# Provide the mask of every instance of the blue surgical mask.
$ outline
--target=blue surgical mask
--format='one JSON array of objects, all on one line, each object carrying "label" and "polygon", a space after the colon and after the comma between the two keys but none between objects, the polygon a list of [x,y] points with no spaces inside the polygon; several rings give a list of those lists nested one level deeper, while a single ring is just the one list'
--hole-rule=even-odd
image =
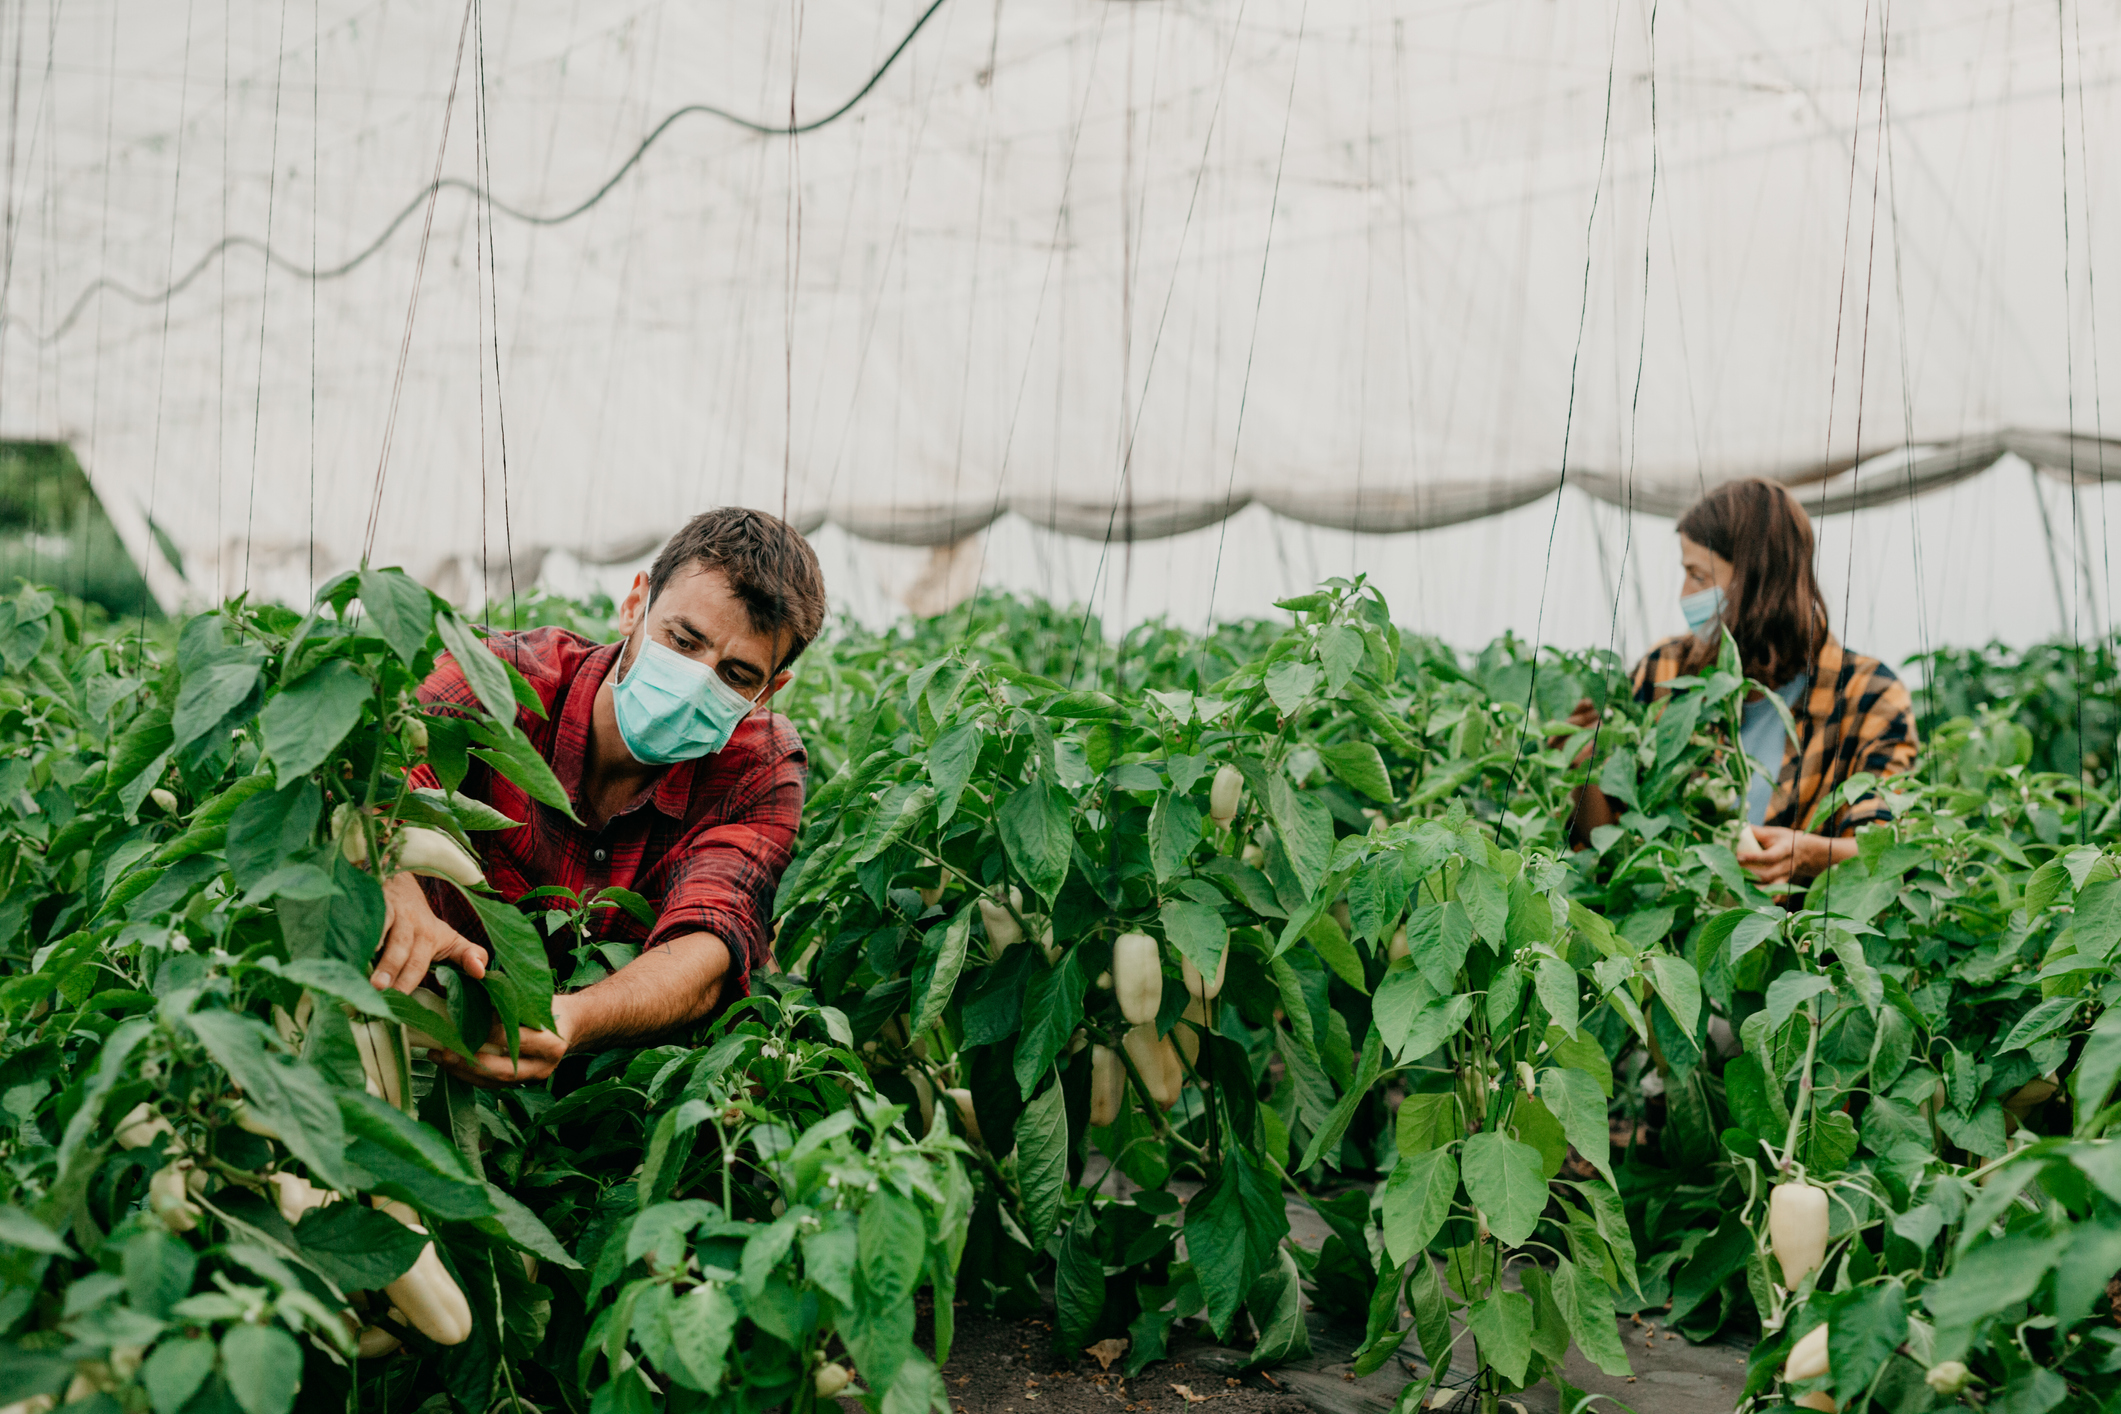
[{"label": "blue surgical mask", "polygon": [[644,634],[641,647],[613,693],[618,728],[629,753],[645,765],[669,765],[719,752],[756,704],[725,682],[713,669],[680,654]]},{"label": "blue surgical mask", "polygon": [[1694,594],[1684,596],[1678,601],[1691,631],[1699,637],[1720,619],[1725,607],[1725,597],[1721,587],[1712,587]]}]

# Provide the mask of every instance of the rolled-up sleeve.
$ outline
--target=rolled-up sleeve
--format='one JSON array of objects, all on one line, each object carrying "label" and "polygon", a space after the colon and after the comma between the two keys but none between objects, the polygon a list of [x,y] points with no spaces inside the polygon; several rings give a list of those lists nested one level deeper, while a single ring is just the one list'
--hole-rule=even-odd
[{"label": "rolled-up sleeve", "polygon": [[724,996],[744,996],[752,969],[772,965],[772,907],[779,882],[792,857],[804,798],[805,758],[799,744],[761,759],[733,788],[723,820],[702,823],[672,850],[663,867],[668,882],[661,910],[647,941],[649,948],[692,933],[709,933],[721,939],[730,951],[731,969]]}]

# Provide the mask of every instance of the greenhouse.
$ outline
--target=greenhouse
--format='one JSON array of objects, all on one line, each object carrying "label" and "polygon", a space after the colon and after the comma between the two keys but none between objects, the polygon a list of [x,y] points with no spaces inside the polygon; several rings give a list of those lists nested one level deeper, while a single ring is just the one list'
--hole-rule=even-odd
[{"label": "greenhouse", "polygon": [[1536,0],[739,0],[725,5],[74,0],[0,9],[7,102],[0,306],[0,1414],[867,1410],[874,1414],[1353,1414],[2121,1409],[2121,873],[2121,644],[2113,624],[2121,420],[2105,421],[2100,290],[2121,280],[2121,16],[2078,0],[1783,5]]}]

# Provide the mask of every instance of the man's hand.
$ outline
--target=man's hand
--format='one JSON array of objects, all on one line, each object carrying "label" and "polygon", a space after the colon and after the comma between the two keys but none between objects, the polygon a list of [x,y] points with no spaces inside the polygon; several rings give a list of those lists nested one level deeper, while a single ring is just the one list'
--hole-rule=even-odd
[{"label": "man's hand", "polygon": [[448,1052],[433,1052],[436,1062],[474,1085],[528,1083],[546,1079],[569,1052],[609,1043],[638,1043],[700,1020],[714,1011],[729,967],[730,951],[720,938],[708,933],[686,934],[643,952],[625,967],[580,992],[557,995],[551,1000],[556,1030],[522,1029],[518,1035],[519,1060],[510,1062],[505,1035],[497,1019],[474,1064]]},{"label": "man's hand", "polygon": [[556,1031],[525,1027],[518,1031],[518,1058],[511,1062],[505,1032],[498,1018],[493,1022],[488,1038],[478,1049],[473,1061],[467,1061],[453,1052],[438,1049],[429,1052],[437,1064],[477,1087],[491,1087],[506,1084],[530,1083],[546,1079],[568,1053],[574,1028],[572,1008],[584,994],[561,994],[551,998]]},{"label": "man's hand", "polygon": [[376,988],[411,994],[425,979],[432,965],[439,962],[455,964],[474,980],[486,976],[486,951],[438,919],[429,905],[415,875],[400,872],[383,882],[386,916],[382,947],[370,979]]}]

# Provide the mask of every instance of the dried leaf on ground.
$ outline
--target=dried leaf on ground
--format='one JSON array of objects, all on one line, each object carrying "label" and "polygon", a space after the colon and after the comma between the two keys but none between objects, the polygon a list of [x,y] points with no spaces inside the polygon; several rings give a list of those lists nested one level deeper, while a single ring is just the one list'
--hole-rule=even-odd
[{"label": "dried leaf on ground", "polygon": [[1085,1348],[1085,1353],[1097,1360],[1102,1370],[1109,1370],[1113,1362],[1125,1354],[1131,1342],[1125,1338],[1113,1338],[1109,1337]]}]

